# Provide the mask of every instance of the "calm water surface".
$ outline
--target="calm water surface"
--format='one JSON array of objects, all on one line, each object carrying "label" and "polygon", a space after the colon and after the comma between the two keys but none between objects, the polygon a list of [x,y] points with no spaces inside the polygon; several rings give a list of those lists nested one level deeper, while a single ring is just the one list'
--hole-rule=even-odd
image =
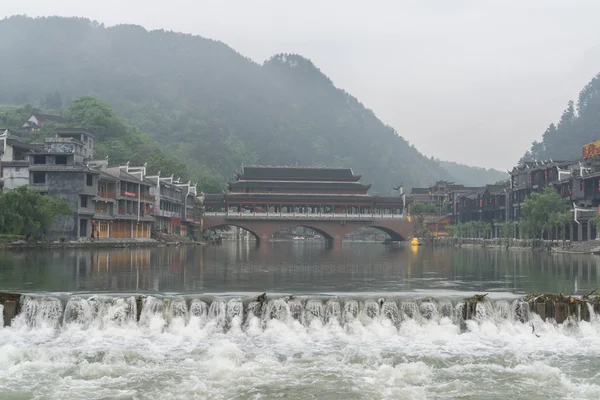
[{"label": "calm water surface", "polygon": [[446,290],[522,293],[530,292],[583,293],[597,287],[600,256],[536,253],[523,250],[509,251],[494,249],[454,249],[422,247],[418,248],[387,246],[375,243],[346,243],[340,249],[328,249],[320,242],[278,242],[257,249],[253,243],[227,243],[221,246],[100,250],[68,250],[0,252],[0,290],[67,292],[105,291],[116,292],[164,292],[175,293],[272,292],[291,293],[387,292],[424,291],[432,295]]},{"label": "calm water surface", "polygon": [[[600,322],[595,314],[591,320],[558,325],[531,314],[526,324],[515,320],[513,302],[528,291],[584,294],[597,287],[600,257],[479,249],[444,249],[396,247],[362,243],[345,243],[342,248],[328,249],[321,243],[278,242],[257,249],[252,243],[227,243],[221,246],[142,249],[0,252],[0,290],[24,292],[21,314],[7,327],[0,326],[0,399],[475,399],[600,399]],[[491,300],[482,306],[476,318],[461,326],[455,315],[461,299],[474,293],[489,292]],[[147,293],[138,323],[132,293]],[[258,306],[253,302],[261,292],[267,292],[267,301]]]}]

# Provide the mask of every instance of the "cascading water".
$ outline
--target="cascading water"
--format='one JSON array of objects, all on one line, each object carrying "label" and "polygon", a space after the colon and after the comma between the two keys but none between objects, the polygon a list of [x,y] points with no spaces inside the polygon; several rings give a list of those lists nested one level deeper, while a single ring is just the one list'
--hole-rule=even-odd
[{"label": "cascading water", "polygon": [[198,299],[194,299],[190,302],[189,311],[189,325],[195,325],[198,327],[203,327],[208,320],[208,305],[203,301]]},{"label": "cascading water", "polygon": [[529,303],[521,300],[515,300],[512,304],[512,305],[511,309],[514,310],[514,315],[515,319],[523,323],[529,321],[530,307]]},{"label": "cascading water", "polygon": [[380,306],[378,302],[374,300],[369,299],[364,302],[364,306],[363,307],[365,316],[371,319],[377,318],[379,316],[380,312]]},{"label": "cascading water", "polygon": [[494,309],[492,304],[488,300],[483,302],[479,302],[475,303],[475,314],[470,316],[470,318],[474,319],[479,322],[487,320],[489,317],[493,317],[494,313]]},{"label": "cascading water", "polygon": [[415,319],[419,314],[420,316],[419,308],[416,303],[417,302],[411,301],[402,301],[401,304],[401,311],[404,318]]},{"label": "cascading water", "polygon": [[227,299],[217,298],[211,300],[191,299],[145,296],[141,297],[142,310],[137,309],[139,296],[118,297],[94,296],[87,298],[76,296],[61,300],[50,296],[22,296],[20,303],[20,313],[15,319],[15,324],[32,328],[41,327],[79,326],[83,328],[105,329],[109,327],[140,326],[160,331],[166,326],[182,327],[188,325],[201,328],[210,322],[226,331],[237,323],[245,330],[251,317],[261,321],[263,330],[269,320],[278,320],[289,324],[295,320],[307,326],[318,320],[321,324],[335,323],[343,325],[356,321],[363,323],[373,320],[389,320],[397,327],[410,318],[420,324],[431,322],[440,322],[442,318],[451,318],[453,323],[460,325],[462,330],[467,329],[463,321],[470,320],[480,323],[486,321],[499,324],[509,320],[515,323],[527,323],[530,319],[530,303],[545,313],[539,316],[542,320],[557,318],[557,323],[576,324],[580,321],[599,320],[593,304],[580,302],[567,303],[514,300],[483,300],[479,301],[457,300],[455,304],[449,300],[436,301],[430,297],[420,301],[388,298],[367,299],[320,298],[276,297],[259,301],[236,297]]},{"label": "cascading water", "polygon": [[224,300],[216,299],[211,304],[208,311],[209,321],[213,321],[216,325],[224,327],[227,321],[227,306]]},{"label": "cascading water", "polygon": [[63,321],[64,325],[71,323],[86,326],[91,322],[92,312],[91,308],[87,300],[83,299],[79,297],[70,298],[65,307]]},{"label": "cascading water", "polygon": [[[457,386],[455,361],[446,366],[449,360],[462,360],[467,347],[468,354],[483,361],[471,365],[470,358],[459,366],[473,398],[485,398],[485,390],[477,389],[485,377],[501,375],[485,389],[505,385],[497,392],[515,398],[533,398],[531,390],[524,396],[518,395],[540,380],[540,393],[551,393],[547,398],[558,398],[556,384],[570,398],[598,398],[600,388],[591,377],[583,387],[577,385],[591,370],[574,367],[566,373],[558,369],[600,358],[600,347],[596,346],[600,322],[595,308],[600,307],[600,298],[589,302],[568,298],[563,303],[553,299],[419,299],[389,296],[385,298],[352,296],[271,296],[260,300],[241,296],[186,298],[174,296],[21,296],[19,313],[10,325],[0,329],[0,394],[7,383],[1,379],[8,374],[19,382],[11,389],[17,391],[28,382],[23,372],[25,368],[49,368],[45,386],[51,386],[55,375],[75,374],[79,386],[93,380],[85,395],[91,397],[116,398],[125,385],[123,377],[134,379],[143,373],[150,376],[143,386],[157,385],[149,398],[155,398],[173,378],[189,390],[175,393],[175,398],[219,398],[224,391],[238,395],[234,390],[259,368],[261,374],[284,376],[308,386],[317,379],[321,388],[330,384],[330,379],[357,385],[372,398],[425,398],[423,387],[437,387],[431,398],[457,398],[465,391],[464,382]],[[528,309],[537,302],[548,315],[545,320]],[[310,374],[333,367],[335,372],[322,379]],[[40,398],[66,398],[60,386],[50,395]],[[98,387],[98,382],[114,390],[107,395]],[[555,320],[564,310],[566,317],[562,324]],[[244,394],[256,382],[249,379]],[[364,373],[369,380],[354,379]],[[498,363],[498,359],[506,360],[506,367]],[[239,325],[231,321],[250,321]],[[196,393],[209,393],[203,397]]]},{"label": "cascading water", "polygon": [[447,300],[444,300],[439,302],[437,307],[439,313],[442,317],[451,318],[451,320],[454,316],[454,307],[451,301]]},{"label": "cascading water", "polygon": [[395,301],[388,300],[383,303],[381,307],[381,313],[383,317],[389,319],[394,325],[398,325],[401,321],[400,313],[397,305]]},{"label": "cascading water", "polygon": [[235,322],[240,323],[243,317],[244,313],[244,308],[242,300],[238,298],[228,300],[227,307],[227,321],[228,327]]},{"label": "cascading water", "polygon": [[161,329],[165,326],[164,311],[164,299],[151,296],[147,296],[143,301],[143,306],[142,311],[140,317],[140,324],[147,327],[152,327],[155,329]]},{"label": "cascading water", "polygon": [[321,300],[315,299],[309,299],[306,303],[304,311],[304,320],[307,325],[309,325],[314,321],[318,321],[323,322],[324,315],[323,310],[323,304]]},{"label": "cascading water", "polygon": [[288,301],[288,303],[289,311],[292,318],[295,320],[301,321],[302,319],[303,311],[303,307],[302,303],[299,299],[293,298]]},{"label": "cascading water", "polygon": [[338,300],[330,300],[326,302],[325,317],[326,323],[336,322],[341,323],[341,306]]},{"label": "cascading water", "polygon": [[63,306],[61,302],[58,298],[48,297],[34,297],[24,296],[21,300],[21,312],[19,316],[20,321],[26,325],[32,327],[46,327],[55,328],[59,326],[62,320],[63,310]]},{"label": "cascading water", "polygon": [[187,305],[185,299],[171,299],[169,306],[169,310],[168,314],[169,322],[174,325],[185,326],[189,319],[189,314]]},{"label": "cascading water", "polygon": [[421,316],[426,320],[433,320],[437,318],[438,314],[438,308],[435,302],[431,301],[423,301],[419,306]]},{"label": "cascading water", "polygon": [[508,301],[503,300],[499,300],[494,303],[494,312],[497,320],[504,320],[509,319],[511,315],[510,306],[508,302]]},{"label": "cascading water", "polygon": [[344,320],[347,321],[355,321],[358,316],[359,310],[359,306],[357,301],[355,300],[347,300],[344,304]]},{"label": "cascading water", "polygon": [[[273,299],[268,301],[266,308],[265,318],[268,320],[276,319],[277,320],[283,321],[287,320],[288,314],[288,303],[286,303],[284,299]],[[257,316],[256,314],[253,315]]]}]

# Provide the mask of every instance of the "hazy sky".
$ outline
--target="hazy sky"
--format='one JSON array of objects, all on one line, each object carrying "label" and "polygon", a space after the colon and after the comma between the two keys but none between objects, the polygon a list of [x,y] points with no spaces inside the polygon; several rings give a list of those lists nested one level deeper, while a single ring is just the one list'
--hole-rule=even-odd
[{"label": "hazy sky", "polygon": [[106,24],[135,23],[150,29],[162,28],[196,34],[225,42],[239,52],[259,62],[278,52],[298,53],[309,58],[340,87],[351,93],[426,155],[476,165],[506,169],[512,166],[535,139],[539,139],[549,123],[558,119],[569,99],[575,99],[579,91],[600,69],[600,0],[417,0],[413,1],[295,0],[241,0],[237,1],[167,0],[0,0],[0,17],[18,14],[41,15],[84,16]]}]

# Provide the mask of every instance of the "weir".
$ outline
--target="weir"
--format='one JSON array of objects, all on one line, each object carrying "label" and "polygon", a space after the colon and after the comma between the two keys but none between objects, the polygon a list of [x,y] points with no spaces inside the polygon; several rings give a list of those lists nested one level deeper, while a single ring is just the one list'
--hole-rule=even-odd
[{"label": "weir", "polygon": [[201,326],[212,323],[226,331],[236,324],[246,329],[253,319],[265,325],[272,319],[309,326],[314,323],[347,325],[355,323],[365,324],[376,319],[388,321],[397,328],[409,319],[423,324],[444,319],[463,328],[467,320],[478,322],[491,321],[495,323],[510,321],[517,323],[527,323],[536,319],[559,324],[591,320],[600,314],[600,296],[531,295],[509,300],[489,300],[486,295],[476,295],[466,299],[434,299],[430,297],[418,299],[400,296],[384,296],[377,298],[350,296],[344,298],[329,296],[242,296],[227,295],[223,296],[195,295],[174,296],[150,295],[61,295],[0,293],[0,310],[3,316],[3,326],[49,327],[54,328],[75,324],[84,328],[93,327],[100,329],[129,325],[152,326],[182,325]]}]

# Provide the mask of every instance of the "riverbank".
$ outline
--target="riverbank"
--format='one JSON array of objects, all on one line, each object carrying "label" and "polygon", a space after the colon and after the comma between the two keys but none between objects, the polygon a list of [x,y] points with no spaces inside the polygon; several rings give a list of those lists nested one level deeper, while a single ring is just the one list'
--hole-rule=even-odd
[{"label": "riverbank", "polygon": [[469,247],[514,249],[529,250],[535,250],[551,252],[575,254],[600,254],[600,240],[596,240],[577,242],[553,240],[554,241],[545,240],[541,242],[528,239],[493,239],[471,238],[447,238],[438,238],[430,239],[432,244],[437,246]]},{"label": "riverbank", "polygon": [[25,249],[44,248],[64,248],[68,249],[79,248],[131,248],[154,247],[177,246],[189,246],[204,245],[207,243],[189,240],[188,238],[181,238],[177,240],[136,239],[99,239],[93,241],[87,238],[76,241],[56,241],[34,242],[27,242],[23,239],[9,242],[0,242],[0,250],[8,249],[11,250]]}]

